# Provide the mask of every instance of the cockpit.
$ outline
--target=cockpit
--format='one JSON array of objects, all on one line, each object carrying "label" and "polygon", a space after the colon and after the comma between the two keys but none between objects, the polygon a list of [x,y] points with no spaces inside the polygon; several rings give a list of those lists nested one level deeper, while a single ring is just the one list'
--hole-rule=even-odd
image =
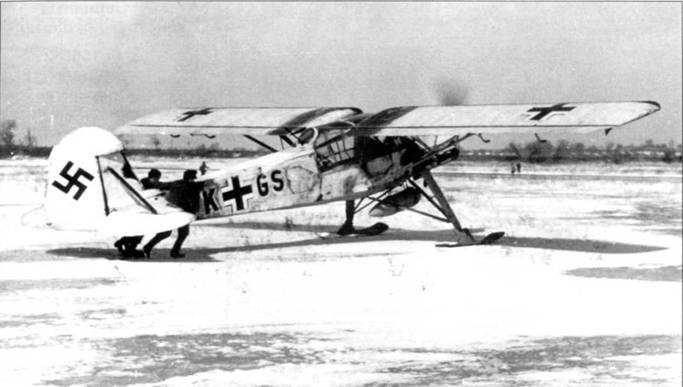
[{"label": "cockpit", "polygon": [[314,140],[314,147],[316,154],[318,165],[321,171],[328,170],[342,164],[350,163],[356,160],[356,150],[355,137],[347,135],[350,130],[353,126],[353,123],[345,121],[340,121],[324,126],[319,132],[317,136]]},{"label": "cockpit", "polygon": [[372,160],[380,158],[387,158],[390,162],[390,154],[397,149],[396,139],[391,137],[386,137],[383,139],[371,136],[360,136],[350,135],[351,130],[355,126],[355,122],[347,121],[340,121],[321,127],[316,138],[314,138],[314,147],[319,168],[321,172],[332,169],[338,166],[353,163],[357,163],[371,175],[375,175],[377,171],[370,171],[367,164]]}]

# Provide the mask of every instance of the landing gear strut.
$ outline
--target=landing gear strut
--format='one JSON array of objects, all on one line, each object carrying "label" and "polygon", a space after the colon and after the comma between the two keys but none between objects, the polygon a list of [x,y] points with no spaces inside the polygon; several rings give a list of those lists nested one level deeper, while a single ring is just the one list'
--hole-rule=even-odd
[{"label": "landing gear strut", "polygon": [[487,235],[482,239],[477,241],[468,228],[463,228],[454,213],[443,192],[437,184],[429,170],[425,170],[422,174],[423,179],[426,185],[433,194],[438,203],[418,186],[415,182],[411,180],[411,184],[415,187],[420,190],[423,195],[438,211],[442,213],[445,219],[439,219],[450,223],[455,227],[456,240],[456,244],[442,244],[437,246],[442,247],[451,247],[474,244],[489,244],[494,242],[504,236],[504,232],[494,232]]},{"label": "landing gear strut", "polygon": [[345,203],[345,213],[346,219],[344,223],[337,232],[337,234],[342,235],[348,235],[354,233],[355,231],[353,224],[353,220],[355,213],[355,200],[347,200]]},{"label": "landing gear strut", "polygon": [[[353,225],[353,220],[354,214],[360,210],[359,208],[362,201],[356,206],[355,200],[346,200],[346,219],[344,223],[337,232],[337,235],[342,236],[352,235],[363,236],[373,236],[381,234],[389,228],[385,223],[378,222],[371,226],[357,229]],[[329,233],[323,237],[325,237],[325,238],[329,237]]]},{"label": "landing gear strut", "polygon": [[[440,247],[449,247],[462,246],[476,244],[489,244],[501,238],[505,232],[498,232],[490,233],[482,239],[478,240],[474,237],[469,229],[462,227],[444,194],[429,170],[425,170],[420,174],[426,185],[434,196],[430,195],[412,179],[407,180],[423,196],[444,216],[441,217],[419,210],[409,207],[400,207],[401,210],[408,210],[443,222],[450,223],[454,228],[456,239],[455,244],[441,244]],[[344,223],[337,232],[338,235],[349,235],[353,234],[374,235],[385,231],[389,227],[382,223],[378,223],[370,227],[363,229],[355,229],[353,222],[354,214],[368,206],[360,206],[365,198],[356,205],[355,200],[347,200],[345,203],[345,211],[346,219]],[[382,203],[391,190],[387,190],[383,194],[376,198],[368,196],[366,198],[373,202]]]},{"label": "landing gear strut", "polygon": [[454,226],[456,235],[456,242],[461,243],[477,243],[476,239],[474,238],[469,229],[463,228],[453,211],[445,196],[433,177],[429,170],[425,170],[422,174],[423,179],[428,188],[432,191],[439,205],[433,202],[433,199],[428,196],[423,191],[423,194],[434,206],[438,210],[446,217],[447,221],[451,223]]}]

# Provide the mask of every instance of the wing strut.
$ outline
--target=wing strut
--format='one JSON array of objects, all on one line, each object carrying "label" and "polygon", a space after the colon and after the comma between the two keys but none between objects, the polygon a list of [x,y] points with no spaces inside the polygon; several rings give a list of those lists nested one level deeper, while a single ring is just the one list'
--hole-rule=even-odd
[{"label": "wing strut", "polygon": [[244,137],[267,149],[271,151],[272,152],[277,152],[277,150],[269,145],[257,139],[250,135],[244,135]]}]

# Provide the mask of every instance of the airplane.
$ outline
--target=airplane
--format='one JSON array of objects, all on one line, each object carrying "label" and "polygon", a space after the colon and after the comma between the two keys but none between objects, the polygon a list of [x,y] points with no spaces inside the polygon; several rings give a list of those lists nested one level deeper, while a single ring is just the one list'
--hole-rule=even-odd
[{"label": "airplane", "polygon": [[[45,206],[50,225],[60,230],[87,230],[118,237],[150,234],[170,230],[205,219],[308,206],[344,201],[346,219],[338,234],[379,234],[388,228],[382,223],[363,229],[354,228],[353,215],[371,206],[369,215],[383,218],[407,209],[453,226],[455,245],[488,244],[503,236],[504,232],[493,232],[479,239],[461,223],[432,174],[433,169],[458,159],[461,142],[474,139],[489,142],[488,136],[510,133],[543,141],[540,135],[547,133],[585,133],[601,130],[605,133],[660,110],[660,104],[652,101],[604,102],[394,107],[371,114],[354,107],[282,108],[234,108],[204,107],[166,110],[137,119],[111,132],[101,128],[85,127],[69,133],[52,149],[49,160]],[[196,136],[241,135],[272,153],[221,170],[212,171],[198,178],[200,188],[195,198],[198,210],[194,213],[184,212],[168,200],[168,193],[156,189],[144,190],[127,158],[121,138],[137,140],[142,136],[166,136]],[[422,197],[435,209],[435,214],[414,208]],[[264,141],[262,136],[278,139],[282,149],[278,150]]]}]

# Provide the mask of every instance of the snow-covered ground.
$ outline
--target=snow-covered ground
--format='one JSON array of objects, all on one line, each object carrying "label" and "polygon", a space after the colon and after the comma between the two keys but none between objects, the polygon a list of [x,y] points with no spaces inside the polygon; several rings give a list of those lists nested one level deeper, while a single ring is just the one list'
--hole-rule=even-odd
[{"label": "snow-covered ground", "polygon": [[[86,233],[66,233],[38,227],[44,183],[45,160],[0,161],[0,359],[0,385],[176,386],[405,384],[410,385],[591,385],[648,386],[681,384],[681,210],[681,164],[524,165],[522,175],[509,176],[506,163],[454,164],[435,173],[465,225],[479,231],[505,230],[507,236],[494,245],[445,248],[436,245],[451,242],[451,232],[445,225],[409,212],[384,219],[392,228],[382,236],[320,240],[315,233],[335,230],[343,219],[343,203],[215,220],[194,225],[186,245],[187,258],[179,261],[167,258],[172,239],[161,242],[151,261],[118,261],[111,242]],[[198,167],[201,161],[151,160],[133,160],[143,175],[147,166],[161,166],[166,178],[177,177],[185,167]],[[236,161],[208,160],[209,167],[221,167]],[[377,220],[360,214],[356,224],[370,224]],[[429,210],[424,201],[417,208]]]}]

